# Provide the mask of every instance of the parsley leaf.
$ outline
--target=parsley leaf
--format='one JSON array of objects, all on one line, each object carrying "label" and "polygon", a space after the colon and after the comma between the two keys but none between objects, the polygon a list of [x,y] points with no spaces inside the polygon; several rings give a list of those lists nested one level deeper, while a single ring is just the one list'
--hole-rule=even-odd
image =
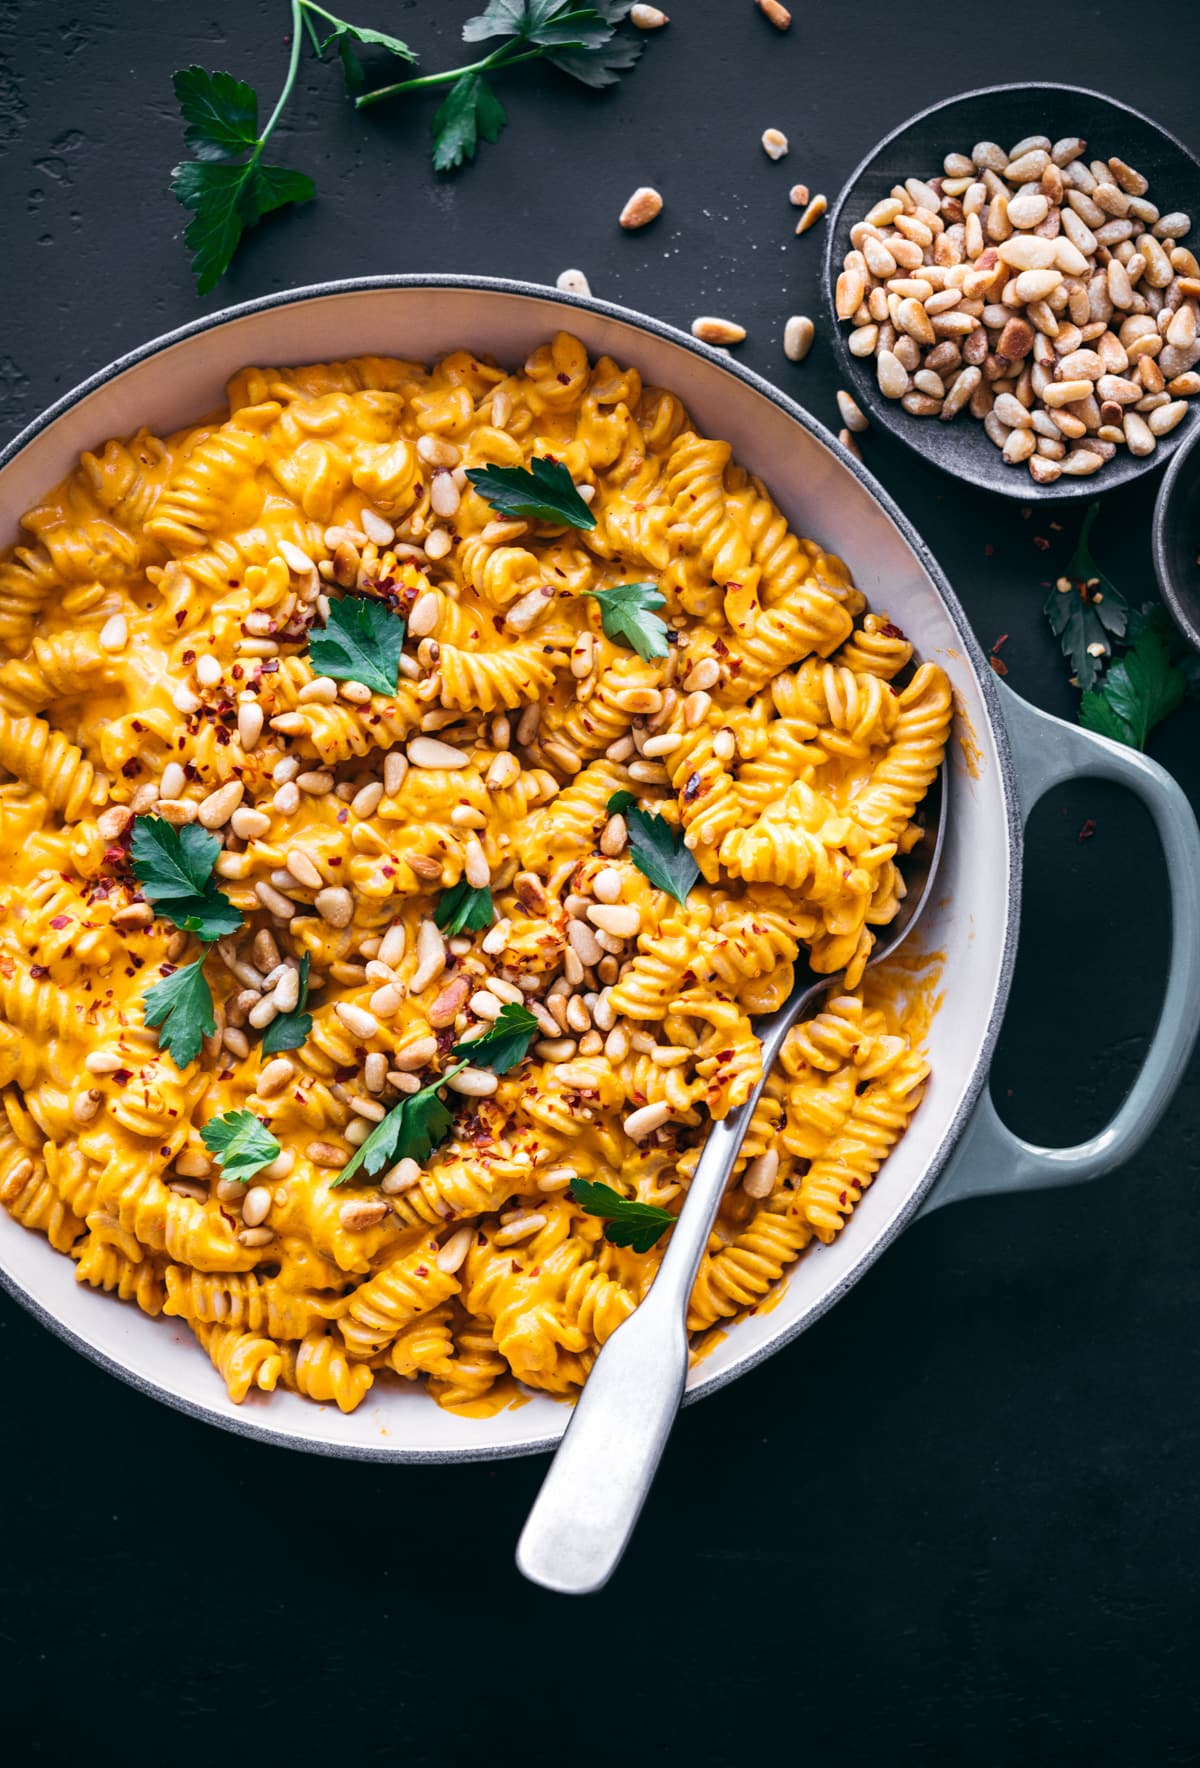
[{"label": "parsley leaf", "polygon": [[342,64],[347,90],[354,93],[362,87],[365,77],[362,65],[353,52],[353,45],[382,48],[394,57],[414,64],[418,58],[403,41],[387,33],[337,20],[333,29],[318,46],[322,55],[332,44],[336,48]]},{"label": "parsley leaf", "polygon": [[472,1064],[479,1062],[501,1075],[525,1059],[532,1041],[541,1033],[537,1019],[527,1008],[512,1002],[505,1004],[497,1018],[483,1036],[453,1045],[451,1056],[462,1057]]},{"label": "parsley leaf", "polygon": [[1156,607],[1147,614],[1135,616],[1139,629],[1132,647],[1108,668],[1099,689],[1084,694],[1080,706],[1080,722],[1087,728],[1141,751],[1151,731],[1180,705],[1188,689],[1188,680],[1177,660],[1182,645],[1164,610]]},{"label": "parsley leaf", "polygon": [[196,64],[173,74],[173,87],[185,124],[184,141],[200,161],[230,160],[256,147],[258,132],[258,101],[255,89],[226,72],[208,72]]},{"label": "parsley leaf", "polygon": [[185,161],[174,168],[171,190],[181,204],[195,212],[184,234],[185,242],[193,251],[192,267],[200,295],[210,292],[229,266],[244,231],[272,211],[284,205],[310,200],[316,193],[311,177],[289,168],[263,165],[256,157],[240,165],[202,161]]},{"label": "parsley leaf", "polygon": [[1051,590],[1043,610],[1071,666],[1074,680],[1084,692],[1095,687],[1111,649],[1110,637],[1121,637],[1126,631],[1128,607],[1124,597],[1096,566],[1090,550],[1089,535],[1101,504],[1096,500],[1087,511],[1076,548],[1063,575]]},{"label": "parsley leaf", "polygon": [[503,106],[479,73],[466,73],[452,86],[433,119],[432,128],[434,139],[433,166],[440,171],[451,170],[474,158],[479,139],[495,144],[508,120]]},{"label": "parsley leaf", "polygon": [[495,914],[494,904],[489,888],[472,888],[464,877],[459,883],[442,893],[434,910],[433,920],[440,929],[452,937],[466,930],[475,931],[491,925]]},{"label": "parsley leaf", "polygon": [[345,596],[332,604],[325,628],[311,632],[309,650],[310,658],[316,670],[337,680],[354,680],[380,694],[395,695],[398,687],[399,661],[405,637],[405,621],[379,599],[363,596]]},{"label": "parsley leaf", "polygon": [[628,12],[629,6],[608,8],[617,15],[610,23],[595,5],[579,0],[490,0],[484,12],[463,25],[463,39],[468,42],[481,41],[500,36],[509,36],[544,47],[570,44],[598,48],[611,37],[617,21]]},{"label": "parsley leaf", "polygon": [[197,1058],[204,1038],[215,1031],[216,1023],[212,995],[201,960],[175,971],[148,989],[143,998],[144,1019],[148,1026],[159,1028],[159,1045],[167,1051],[180,1071]]},{"label": "parsley leaf", "polygon": [[194,824],[177,829],[158,816],[137,816],[133,827],[132,854],[134,873],[146,899],[175,925],[209,942],[235,932],[243,923],[243,917],[213,882],[211,875],[221,844],[215,835]]},{"label": "parsley leaf", "polygon": [[611,1244],[629,1247],[640,1254],[650,1251],[668,1228],[675,1225],[676,1218],[669,1210],[625,1198],[607,1184],[576,1179],[569,1188],[569,1194],[586,1214],[608,1219],[604,1236]]},{"label": "parsley leaf", "polygon": [[[548,52],[546,59],[562,72],[595,89],[601,89],[617,84],[621,75],[632,67],[642,54],[644,43],[636,38],[614,37],[598,46],[569,45]],[[598,7],[605,17],[623,18],[628,8]]]},{"label": "parsley leaf", "polygon": [[237,1109],[209,1120],[201,1129],[201,1139],[207,1149],[216,1156],[225,1177],[247,1183],[252,1177],[277,1158],[281,1151],[280,1145],[261,1120],[248,1109]]},{"label": "parsley leaf", "polygon": [[262,1055],[271,1055],[302,1046],[312,1030],[313,1016],[306,1012],[310,963],[310,954],[306,952],[301,958],[299,968],[300,988],[297,1006],[294,1010],[277,1016],[267,1027],[261,1045]]},{"label": "parsley leaf", "polygon": [[618,585],[606,590],[588,592],[599,603],[603,630],[611,641],[629,646],[644,660],[667,656],[669,652],[668,627],[653,610],[665,606],[665,598],[654,584],[645,582]]},{"label": "parsley leaf", "polygon": [[424,1162],[444,1138],[453,1121],[452,1112],[438,1096],[438,1090],[468,1064],[461,1060],[416,1094],[405,1096],[376,1127],[337,1176],[331,1182],[331,1188],[346,1182],[361,1166],[369,1177],[405,1157]]},{"label": "parsley leaf", "polygon": [[467,477],[493,509],[503,515],[514,516],[587,530],[596,527],[596,519],[580,495],[567,469],[561,462],[549,457],[534,457],[529,468],[492,466],[467,470]]},{"label": "parsley leaf", "polygon": [[667,892],[682,905],[686,905],[687,895],[699,876],[699,867],[679,832],[673,829],[661,816],[648,813],[640,809],[633,794],[623,790],[611,795],[607,805],[608,815],[620,814],[625,817],[628,830],[630,854],[634,862],[651,883]]}]

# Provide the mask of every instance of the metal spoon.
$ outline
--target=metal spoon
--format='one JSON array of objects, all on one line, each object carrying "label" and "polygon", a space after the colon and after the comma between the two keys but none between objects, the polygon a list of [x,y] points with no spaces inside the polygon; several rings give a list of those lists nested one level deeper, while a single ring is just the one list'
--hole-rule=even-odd
[{"label": "metal spoon", "polygon": [[[839,977],[804,974],[783,1006],[755,1025],[763,1050],[762,1076],[745,1103],[712,1126],[652,1287],[637,1309],[608,1340],[597,1357],[517,1545],[517,1566],[529,1580],[560,1593],[585,1594],[603,1587],[621,1559],[653,1479],[684,1391],[690,1357],[685,1314],[699,1265],[758,1098],[789,1030],[835,986]],[[925,833],[903,863],[907,890],[898,914],[872,952],[869,968],[894,952],[911,929],[929,898],[942,848],[947,794],[942,770],[924,801]]]}]

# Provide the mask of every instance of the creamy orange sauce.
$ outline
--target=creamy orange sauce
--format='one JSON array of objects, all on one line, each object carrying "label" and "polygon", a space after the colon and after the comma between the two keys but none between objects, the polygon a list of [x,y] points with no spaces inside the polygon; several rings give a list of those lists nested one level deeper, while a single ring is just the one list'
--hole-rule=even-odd
[{"label": "creamy orange sauce", "polygon": [[[603,1342],[644,1296],[662,1253],[616,1246],[568,1192],[582,1178],[660,1210],[677,1211],[708,1124],[746,1099],[760,1072],[754,1018],[782,1001],[801,957],[839,981],[822,1014],[793,1034],[765,1091],[691,1298],[698,1335],[776,1297],[778,1280],[809,1242],[838,1234],[921,1098],[930,1012],[911,972],[862,976],[876,937],[897,912],[916,809],[945,752],[950,685],[853,586],[843,561],[790,530],[763,485],[732,462],[729,444],[698,435],[678,399],[560,333],[513,372],[457,350],[432,367],[384,358],[240,373],[226,411],[165,439],[142,432],[98,449],[24,517],[22,540],[0,562],[0,1202],[76,1261],[77,1278],[189,1326],[238,1400],[282,1386],[349,1411],[379,1382],[421,1381],[443,1406],[481,1418],[539,1392],[573,1396]],[[446,1070],[449,1049],[522,1002],[539,1017],[535,1041],[498,1074],[480,1059],[444,1093],[455,1117],[428,1149],[337,1181],[375,1125]],[[215,838],[213,881],[244,922],[209,947],[145,901],[129,861],[130,826],[143,817]],[[394,692],[319,673],[310,638],[348,592],[407,622]],[[537,460],[560,462],[595,526],[499,514],[467,473]],[[211,1027],[197,1059],[178,1066],[147,1016],[146,993],[194,964],[211,994]],[[644,874],[608,801],[627,790],[699,867],[684,907]],[[279,1153],[243,1183],[225,1176],[200,1132],[229,1111],[257,1117]],[[662,638],[643,657],[595,596],[635,582],[657,591]],[[312,1029],[280,1057],[263,1054],[263,1031],[293,1003],[307,959]],[[464,883],[487,897],[481,924],[447,935],[437,925],[447,893]]]}]

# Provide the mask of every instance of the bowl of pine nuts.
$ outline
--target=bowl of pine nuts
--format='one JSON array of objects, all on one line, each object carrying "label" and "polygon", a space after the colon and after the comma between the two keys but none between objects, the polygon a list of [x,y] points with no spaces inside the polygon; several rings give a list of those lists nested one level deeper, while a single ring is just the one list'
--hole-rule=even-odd
[{"label": "bowl of pine nuts", "polygon": [[1027,502],[1089,496],[1158,468],[1193,430],[1200,391],[1200,263],[1190,242],[1200,223],[1200,162],[1172,135],[1142,114],[1097,92],[1056,84],[1021,84],[969,91],[919,113],[881,141],[852,174],[833,209],[826,245],[824,289],[846,392],[862,414],[956,478]]}]

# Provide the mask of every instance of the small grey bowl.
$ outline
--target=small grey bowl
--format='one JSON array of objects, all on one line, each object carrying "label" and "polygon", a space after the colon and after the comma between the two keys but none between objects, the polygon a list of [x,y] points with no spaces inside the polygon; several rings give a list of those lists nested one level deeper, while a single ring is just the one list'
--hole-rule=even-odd
[{"label": "small grey bowl", "polygon": [[914,115],[874,147],[846,182],[829,219],[823,267],[823,298],[845,386],[873,423],[893,434],[915,452],[960,480],[1030,503],[1088,499],[1156,470],[1175,453],[1197,423],[1193,412],[1148,455],[1138,459],[1122,449],[1093,476],[1037,485],[1024,465],[1009,467],[978,421],[965,411],[949,422],[914,416],[879,391],[871,358],[854,358],[846,345],[850,327],[836,318],[833,288],[850,244],[850,228],[907,176],[938,176],[947,152],[969,153],[976,141],[993,140],[1008,148],[1028,135],[1083,136],[1089,157],[1119,155],[1149,179],[1149,198],[1164,212],[1184,210],[1200,225],[1200,163],[1176,137],[1131,107],[1089,89],[1050,83],[1023,83],[969,90]]},{"label": "small grey bowl", "polygon": [[1184,446],[1175,453],[1158,492],[1153,519],[1152,542],[1155,566],[1161,593],[1179,628],[1194,647],[1200,651],[1200,455],[1200,429],[1193,428]]}]

